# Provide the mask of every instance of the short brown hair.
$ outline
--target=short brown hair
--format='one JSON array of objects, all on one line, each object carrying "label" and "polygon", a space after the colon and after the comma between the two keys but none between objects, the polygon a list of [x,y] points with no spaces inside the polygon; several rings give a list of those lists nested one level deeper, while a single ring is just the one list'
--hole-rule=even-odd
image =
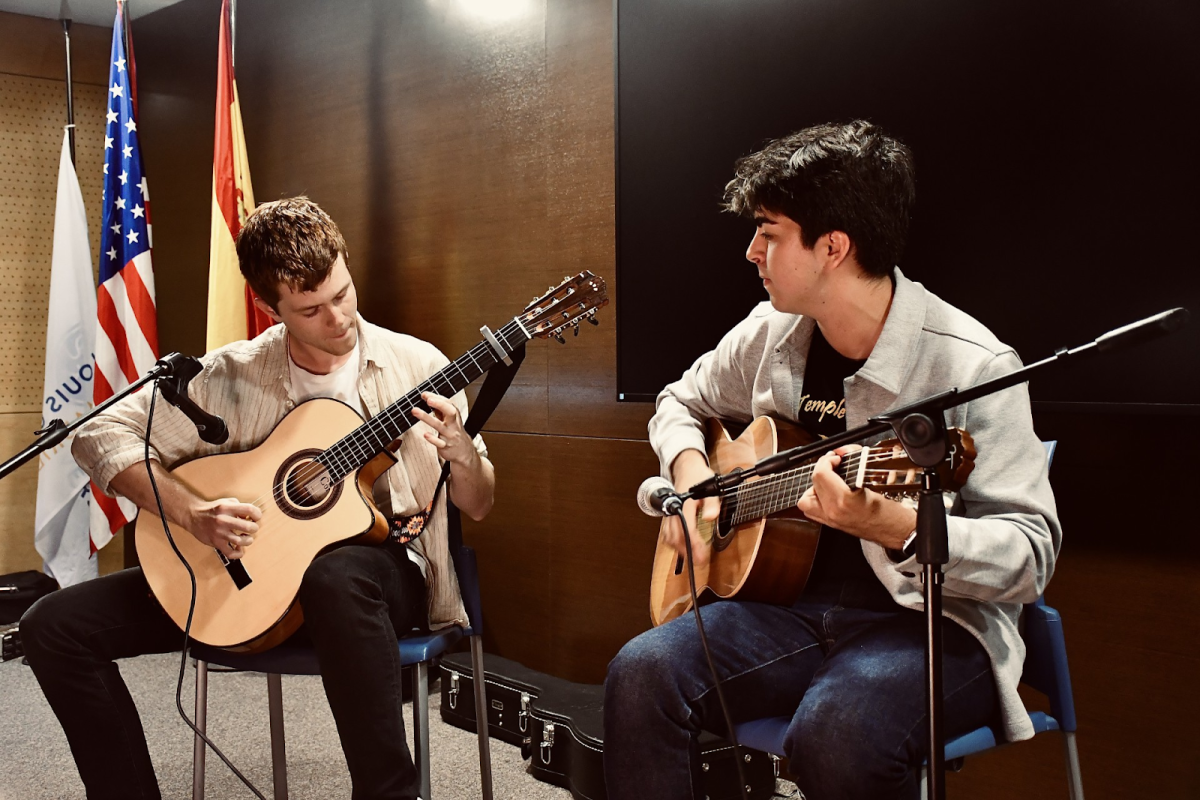
[{"label": "short brown hair", "polygon": [[280,284],[286,284],[293,292],[312,292],[327,279],[339,254],[348,262],[348,254],[343,236],[331,217],[305,195],[261,204],[247,219],[238,236],[236,246],[240,270],[252,290],[271,307],[277,310]]}]

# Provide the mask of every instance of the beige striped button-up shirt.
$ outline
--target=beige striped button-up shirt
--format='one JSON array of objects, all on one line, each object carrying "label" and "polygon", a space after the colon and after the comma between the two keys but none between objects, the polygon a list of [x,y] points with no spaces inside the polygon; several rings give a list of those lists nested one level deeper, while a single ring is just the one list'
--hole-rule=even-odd
[{"label": "beige striped button-up shirt", "polygon": [[[169,469],[197,457],[248,450],[261,444],[294,405],[284,325],[276,325],[251,341],[239,341],[213,351],[201,359],[205,369],[188,385],[189,394],[202,409],[226,419],[230,438],[216,447],[201,440],[192,422],[167,402],[156,402],[150,456]],[[359,317],[357,322],[360,346],[359,394],[369,416],[375,415],[450,362],[430,343],[374,325]],[[112,496],[110,483],[117,474],[143,460],[145,430],[151,392],[141,390],[95,417],[77,431],[72,449],[75,458],[102,491]],[[436,448],[421,435],[432,429],[419,421],[402,436],[397,465],[386,472],[374,486],[375,499],[382,512],[397,516],[414,514],[428,505],[442,469]],[[467,621],[449,551],[445,499],[441,499],[422,536],[409,545],[425,560],[430,626],[435,629]],[[452,398],[465,420],[468,406],[462,392]],[[476,437],[474,444],[481,455],[487,456],[482,437]]]}]

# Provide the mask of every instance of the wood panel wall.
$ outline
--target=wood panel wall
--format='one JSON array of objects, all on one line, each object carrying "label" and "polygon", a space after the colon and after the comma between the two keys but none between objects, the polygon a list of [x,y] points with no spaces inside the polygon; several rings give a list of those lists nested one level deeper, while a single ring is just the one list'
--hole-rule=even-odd
[{"label": "wood panel wall", "polygon": [[[58,21],[0,12],[0,271],[6,288],[0,295],[0,461],[21,451],[35,440],[34,431],[41,427],[47,319],[56,191],[64,125],[67,121],[64,35]],[[100,238],[104,116],[111,31],[92,26],[72,26],[73,73],[77,171],[87,210],[93,263],[97,264]],[[33,545],[38,462],[34,459],[0,483],[0,574],[42,567],[42,560]],[[100,569],[103,574],[122,567],[124,543],[118,538],[100,552]]]},{"label": "wood panel wall", "polygon": [[[328,209],[345,232],[365,316],[432,341],[453,357],[478,340],[478,326],[502,324],[537,292],[584,267],[606,277],[614,295],[614,168],[612,0],[530,0],[507,20],[473,18],[458,0],[341,3],[260,1],[239,7],[237,65],[253,180],[259,201],[304,192]],[[647,576],[657,526],[639,515],[631,502],[638,482],[657,469],[644,435],[650,407],[615,402],[615,341],[611,308],[567,345],[535,341],[517,381],[484,432],[498,473],[496,509],[483,523],[467,525],[467,539],[481,554],[487,650],[573,681],[598,682],[617,647],[647,626]],[[1076,415],[1044,408],[1035,415],[1040,435],[1062,441],[1052,477],[1067,530],[1064,550],[1047,599],[1064,613],[1079,714],[1084,783],[1092,798],[1200,796],[1194,679],[1200,664],[1197,631],[1197,546],[1174,484],[1150,480],[1163,474],[1187,480],[1188,446],[1145,449],[1134,437],[1153,430],[1145,417]],[[146,166],[154,191],[160,328],[164,349],[198,353],[203,347],[218,0],[188,0],[136,21]],[[950,782],[951,796],[989,798],[1065,794],[1058,739],[1048,738],[974,759]]]}]

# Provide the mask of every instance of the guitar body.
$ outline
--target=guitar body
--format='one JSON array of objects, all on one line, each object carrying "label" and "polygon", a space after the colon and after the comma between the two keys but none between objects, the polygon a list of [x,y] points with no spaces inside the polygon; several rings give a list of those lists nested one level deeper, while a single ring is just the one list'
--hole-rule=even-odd
[{"label": "guitar body", "polygon": [[[741,599],[788,606],[798,598],[807,580],[816,553],[821,525],[809,521],[794,507],[739,525],[729,525],[725,514],[715,522],[699,523],[701,539],[713,542],[710,564],[696,569],[696,585],[699,601],[737,596]],[[723,474],[737,468],[746,468],[765,457],[785,449],[810,443],[813,438],[799,427],[765,417],[756,418],[740,435],[733,439],[719,420],[707,421],[706,447],[713,472]],[[689,611],[692,605],[686,564],[674,549],[660,541],[655,554],[651,586],[651,617],[656,627]]]},{"label": "guitar body", "polygon": [[[265,441],[249,451],[204,457],[176,467],[171,474],[208,501],[230,497],[257,505],[263,513],[253,545],[244,549],[242,558],[231,561],[178,526],[172,526],[173,540],[197,578],[197,596],[190,637],[208,645],[246,652],[260,652],[280,643],[303,621],[296,597],[303,575],[314,558],[328,548],[353,541],[374,545],[387,539],[388,522],[371,501],[373,483],[397,461],[386,448],[414,424],[413,408],[426,407],[421,393],[428,391],[450,398],[533,338],[552,338],[565,343],[564,333],[585,321],[597,325],[596,312],[608,302],[604,280],[585,270],[536,298],[505,326],[494,332],[484,326],[485,340],[366,421],[350,406],[328,398],[306,401],[283,418]],[[192,592],[188,571],[167,539],[160,516],[143,509],[136,525],[136,548],[151,591],[182,631],[187,625]]]},{"label": "guitar body", "polygon": [[[197,595],[190,636],[208,645],[255,653],[276,645],[297,629],[303,618],[296,597],[304,573],[315,557],[329,547],[350,542],[379,543],[387,537],[388,522],[370,500],[372,484],[396,459],[386,450],[315,499],[299,492],[276,491],[276,487],[287,484],[287,476],[312,474],[311,459],[363,424],[363,418],[347,405],[336,400],[316,399],[303,403],[287,415],[263,443],[249,451],[203,457],[178,466],[171,474],[208,501],[228,497],[256,504],[263,511],[254,543],[245,549],[242,559],[226,562],[214,548],[204,544],[178,525],[170,525],[174,541],[196,575]],[[138,516],[135,537],[137,552],[147,580],[156,598],[182,631],[186,626],[192,588],[186,568],[169,544],[159,515],[143,509]]]}]

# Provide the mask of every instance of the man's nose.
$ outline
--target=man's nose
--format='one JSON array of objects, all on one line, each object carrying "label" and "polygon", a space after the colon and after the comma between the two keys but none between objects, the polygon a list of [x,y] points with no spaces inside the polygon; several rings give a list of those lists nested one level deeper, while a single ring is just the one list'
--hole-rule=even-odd
[{"label": "man's nose", "polygon": [[746,259],[757,264],[763,261],[765,249],[762,245],[762,237],[756,232],[746,252]]}]

